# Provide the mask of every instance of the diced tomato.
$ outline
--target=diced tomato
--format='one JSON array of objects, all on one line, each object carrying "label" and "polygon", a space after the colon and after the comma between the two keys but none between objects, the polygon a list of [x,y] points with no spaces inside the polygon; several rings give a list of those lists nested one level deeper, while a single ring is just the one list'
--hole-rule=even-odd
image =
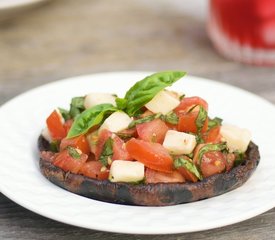
[{"label": "diced tomato", "polygon": [[198,178],[192,173],[185,168],[184,167],[180,167],[179,169],[178,167],[178,170],[187,181],[193,182],[197,182],[198,180]]},{"label": "diced tomato", "polygon": [[79,173],[84,175],[85,176],[96,179],[101,180],[109,179],[108,178],[109,174],[109,170],[106,168],[107,169],[102,169],[103,166],[101,162],[97,161],[88,161],[82,166],[79,172]]},{"label": "diced tomato", "polygon": [[231,170],[233,168],[236,157],[234,153],[229,153],[225,156],[226,158],[226,170],[227,172]]},{"label": "diced tomato", "polygon": [[203,177],[208,177],[212,175],[224,172],[226,169],[226,159],[223,153],[219,151],[211,151],[204,153],[200,162],[198,160],[199,150],[206,144],[199,144],[196,148],[194,154],[194,160],[193,158],[194,163],[198,165],[199,166],[202,173]]},{"label": "diced tomato", "polygon": [[126,148],[129,153],[135,160],[139,161],[145,165],[147,167],[151,169],[163,172],[172,172],[173,168],[173,161],[167,150],[160,144],[158,143],[152,143],[137,139],[131,138],[133,139],[129,140],[126,144]]},{"label": "diced tomato", "polygon": [[208,104],[204,99],[194,96],[196,97],[186,97],[182,99],[179,105],[179,106],[174,109],[174,112],[178,114],[188,112],[193,106],[197,105],[202,106],[207,112],[208,108]]},{"label": "diced tomato", "polygon": [[80,156],[80,158],[75,158],[70,155],[68,150],[66,149],[57,154],[53,162],[54,165],[58,167],[59,167],[65,171],[69,171],[76,174],[78,173],[80,169],[86,161],[88,157],[87,155],[82,153]]},{"label": "diced tomato", "polygon": [[[199,111],[195,111],[193,112],[188,112],[179,114],[179,120],[178,127],[178,131],[190,133],[197,133],[198,131],[196,123],[197,116],[198,118]],[[207,131],[208,125],[208,118],[207,118],[201,131],[203,133]]]},{"label": "diced tomato", "polygon": [[101,130],[99,134],[97,143],[95,151],[95,156],[96,160],[98,160],[100,156],[103,149],[104,145],[108,138],[112,136],[112,132],[108,131],[110,130],[104,129],[102,130]]},{"label": "diced tomato", "polygon": [[126,147],[124,141],[117,136],[116,135],[113,139],[113,155],[112,160],[133,160],[133,159],[130,155],[126,149]]},{"label": "diced tomato", "polygon": [[84,134],[74,138],[63,138],[61,141],[60,145],[60,149],[63,150],[68,146],[72,146],[72,147],[80,149],[83,153],[88,154],[90,153],[90,148],[87,140]]},{"label": "diced tomato", "polygon": [[150,142],[163,143],[166,133],[169,129],[165,123],[162,120],[158,119],[154,119],[153,121],[147,122],[140,124],[136,125],[136,127],[139,138],[145,141]]},{"label": "diced tomato", "polygon": [[175,170],[170,173],[156,171],[146,167],[145,176],[146,183],[181,183],[185,182],[185,180],[183,176],[176,170]]},{"label": "diced tomato", "polygon": [[44,151],[40,152],[40,157],[44,160],[51,162],[53,162],[53,161],[55,157],[56,153],[49,151]]},{"label": "diced tomato", "polygon": [[53,140],[60,140],[66,136],[66,132],[64,126],[63,127],[62,116],[56,111],[58,110],[54,110],[47,119],[46,121],[47,125],[48,128],[50,133]]},{"label": "diced tomato", "polygon": [[73,119],[70,119],[68,120],[64,123],[65,133],[66,131],[66,137],[74,121]]},{"label": "diced tomato", "polygon": [[221,141],[220,126],[216,126],[218,127],[214,127],[204,134],[203,138],[206,144],[207,143],[219,143]]}]

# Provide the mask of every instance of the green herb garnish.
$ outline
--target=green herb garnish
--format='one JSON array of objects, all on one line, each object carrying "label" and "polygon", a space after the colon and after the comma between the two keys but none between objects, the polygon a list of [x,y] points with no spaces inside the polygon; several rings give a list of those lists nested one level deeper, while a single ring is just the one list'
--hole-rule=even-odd
[{"label": "green herb garnish", "polygon": [[125,98],[116,98],[116,102],[117,106],[120,110],[124,110],[129,116],[133,116],[147,103],[158,93],[165,88],[171,85],[181,78],[187,73],[179,71],[168,71],[166,72],[160,72],[149,76],[133,85],[126,93]]},{"label": "green herb garnish", "polygon": [[106,167],[109,163],[112,158],[113,154],[113,139],[110,137],[109,137],[104,144],[102,152],[99,158],[99,160],[102,164],[103,165]]},{"label": "green herb garnish", "polygon": [[195,175],[198,179],[202,180],[202,176],[194,163],[190,160],[188,160],[182,157],[181,157],[174,159],[174,167],[176,168],[183,167],[187,170]]},{"label": "green herb garnish", "polygon": [[75,120],[67,136],[67,138],[72,138],[86,133],[91,128],[96,125],[101,124],[105,117],[107,115],[116,111],[118,109],[111,104],[100,104],[88,109],[87,109],[80,114]]},{"label": "green herb garnish", "polygon": [[81,155],[76,149],[76,148],[69,146],[66,148],[68,151],[69,155],[75,159],[80,159]]}]

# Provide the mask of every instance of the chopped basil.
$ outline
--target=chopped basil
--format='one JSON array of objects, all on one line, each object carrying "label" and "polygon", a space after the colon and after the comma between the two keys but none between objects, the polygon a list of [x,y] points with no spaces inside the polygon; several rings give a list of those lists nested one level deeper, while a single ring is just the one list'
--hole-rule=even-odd
[{"label": "chopped basil", "polygon": [[149,76],[133,85],[126,93],[125,98],[117,98],[116,101],[117,106],[120,110],[124,110],[128,115],[133,116],[148,102],[155,97],[155,95],[165,88],[171,85],[184,76],[187,73],[180,71],[168,71],[166,72],[160,72]]},{"label": "chopped basil", "polygon": [[183,167],[187,170],[195,175],[198,179],[202,180],[202,176],[194,163],[190,160],[188,160],[182,157],[181,157],[174,159],[174,167],[176,168]]},{"label": "chopped basil", "polygon": [[132,128],[139,124],[147,122],[153,121],[153,120],[161,117],[161,116],[160,112],[159,114],[155,114],[146,116],[146,117],[135,120],[134,120],[129,124],[128,128]]},{"label": "chopped basil", "polygon": [[182,94],[179,98],[180,102],[185,96],[185,94]]},{"label": "chopped basil", "polygon": [[244,161],[245,157],[245,153],[237,151],[233,152],[235,156],[234,165],[234,167],[241,165]]},{"label": "chopped basil", "polygon": [[169,114],[164,115],[164,121],[169,123],[172,124],[177,125],[179,121],[179,118],[176,113],[172,112],[167,113]]},{"label": "chopped basil", "polygon": [[217,117],[213,118],[215,119],[209,119],[208,122],[208,130],[209,130],[217,126],[220,126],[223,120],[221,118]]},{"label": "chopped basil", "polygon": [[105,116],[113,112],[117,111],[117,108],[115,107],[111,104],[100,104],[88,109],[87,109],[77,116],[73,124],[68,133],[67,138],[72,138],[88,132],[89,129],[99,124],[104,120]]},{"label": "chopped basil", "polygon": [[71,101],[69,115],[70,113],[71,118],[75,118],[74,119],[85,110],[84,103],[84,99],[86,98],[82,97],[73,97]]},{"label": "chopped basil", "polygon": [[76,148],[69,146],[67,148],[69,155],[75,159],[80,159],[81,155],[76,149]]},{"label": "chopped basil", "polygon": [[202,147],[199,151],[198,156],[198,164],[201,165],[202,158],[205,153],[213,151],[226,151],[228,150],[227,147],[226,143],[222,143],[218,144],[207,144]]},{"label": "chopped basil", "polygon": [[200,134],[202,130],[206,120],[207,120],[207,111],[201,106],[199,106],[199,112],[196,120],[197,132]]},{"label": "chopped basil", "polygon": [[103,147],[102,153],[101,154],[99,158],[99,161],[103,164],[101,165],[107,166],[110,162],[111,159],[113,155],[113,140],[110,136],[106,141]]}]

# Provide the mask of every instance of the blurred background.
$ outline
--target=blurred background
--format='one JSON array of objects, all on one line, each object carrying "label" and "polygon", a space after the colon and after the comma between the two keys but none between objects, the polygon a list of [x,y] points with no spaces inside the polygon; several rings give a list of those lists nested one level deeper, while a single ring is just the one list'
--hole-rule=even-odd
[{"label": "blurred background", "polygon": [[[114,2],[109,0],[53,0],[49,1],[35,0],[0,0],[0,87],[1,104],[19,93],[36,86],[52,81],[72,76],[106,71],[145,70],[155,71],[169,69],[184,69],[191,75],[201,76],[230,83],[257,93],[275,102],[275,96],[270,92],[275,84],[275,69],[271,67],[257,67],[253,65],[245,65],[228,59],[219,54],[213,46],[207,33],[208,0],[149,0],[118,0]],[[227,3],[229,0],[220,0]]]},{"label": "blurred background", "polygon": [[[0,0],[0,105],[22,92],[46,83],[73,76],[99,72],[122,71],[156,71],[172,69],[179,69],[187,71],[189,75],[199,76],[234,85],[255,93],[275,104],[275,0],[126,0]],[[73,227],[44,218],[21,207],[0,193],[0,238],[11,239],[57,239],[78,239],[92,235],[99,239],[135,239],[126,235],[102,233]],[[274,209],[266,213],[247,221],[220,229],[183,235],[176,239],[215,239],[251,239],[270,239],[274,237]],[[143,236],[142,239],[167,239],[167,236]]]}]

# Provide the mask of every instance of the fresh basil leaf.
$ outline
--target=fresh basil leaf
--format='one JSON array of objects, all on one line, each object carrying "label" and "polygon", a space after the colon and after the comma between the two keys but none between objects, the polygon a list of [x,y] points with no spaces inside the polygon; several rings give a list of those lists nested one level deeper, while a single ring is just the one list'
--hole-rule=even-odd
[{"label": "fresh basil leaf", "polygon": [[73,98],[72,98],[70,106],[70,111],[69,111],[71,118],[74,118],[75,119],[79,114],[85,110],[84,103],[84,101],[85,97],[75,97]]},{"label": "fresh basil leaf", "polygon": [[116,106],[117,104],[118,109],[124,110],[127,106],[127,100],[123,98],[118,98],[118,96],[115,100],[116,102]]},{"label": "fresh basil leaf", "polygon": [[66,148],[68,151],[69,155],[75,159],[80,159],[81,155],[76,149],[76,148],[69,146]]},{"label": "fresh basil leaf", "polygon": [[195,175],[198,179],[202,180],[202,176],[194,163],[190,160],[188,160],[182,157],[181,157],[174,159],[174,167],[176,168],[183,167],[187,170]]},{"label": "fresh basil leaf", "polygon": [[185,96],[185,94],[182,94],[179,98],[180,102]]},{"label": "fresh basil leaf", "polygon": [[206,121],[208,116],[207,115],[207,111],[201,106],[199,106],[199,111],[198,115],[196,119],[197,132],[200,134]]},{"label": "fresh basil leaf", "polygon": [[153,121],[155,119],[160,118],[162,114],[158,113],[159,114],[154,114],[146,116],[146,117],[134,120],[129,124],[128,128],[132,128],[139,124]]},{"label": "fresh basil leaf", "polygon": [[224,143],[214,144],[207,144],[202,147],[199,151],[198,156],[198,162],[200,166],[201,164],[202,158],[205,153],[213,151],[227,151],[227,146],[225,142]]},{"label": "fresh basil leaf", "polygon": [[164,121],[174,125],[177,125],[179,121],[179,118],[176,113],[172,112],[169,113],[165,115],[164,116]]},{"label": "fresh basil leaf", "polygon": [[58,109],[65,121],[69,120],[70,118],[71,120],[71,116],[68,110],[62,108],[58,108]]},{"label": "fresh basil leaf", "polygon": [[106,167],[107,166],[110,159],[112,158],[113,154],[113,140],[110,136],[106,141],[103,147],[102,153],[101,154],[99,158],[99,160],[102,164],[103,165]]},{"label": "fresh basil leaf", "polygon": [[104,119],[105,116],[110,113],[117,111],[117,108],[115,107],[111,104],[99,104],[82,112],[75,120],[73,124],[68,133],[67,138],[71,138],[84,134],[91,128],[96,125],[100,124]]},{"label": "fresh basil leaf", "polygon": [[123,101],[119,99],[117,101],[119,109],[125,110],[126,113],[131,116],[134,116],[138,110],[151,100],[156,94],[165,88],[171,85],[181,78],[187,73],[179,71],[168,71],[166,72],[161,72],[151,75],[140,81],[135,84],[127,91]]},{"label": "fresh basil leaf", "polygon": [[241,165],[244,161],[245,159],[245,153],[237,151],[233,152],[235,156],[234,165],[234,167]]},{"label": "fresh basil leaf", "polygon": [[209,119],[208,124],[208,130],[209,130],[217,126],[220,126],[223,120],[220,118],[216,117],[213,119]]}]

